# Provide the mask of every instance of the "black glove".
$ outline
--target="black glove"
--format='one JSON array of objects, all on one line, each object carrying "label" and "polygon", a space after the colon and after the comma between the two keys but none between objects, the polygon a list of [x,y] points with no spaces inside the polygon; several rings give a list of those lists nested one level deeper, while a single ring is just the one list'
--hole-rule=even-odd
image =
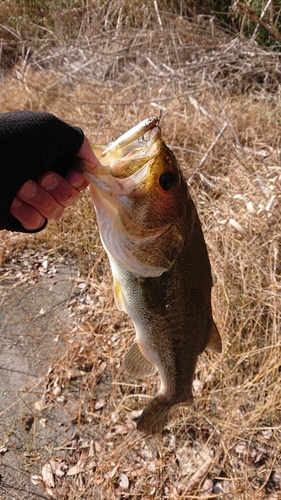
[{"label": "black glove", "polygon": [[47,222],[39,229],[32,231],[25,229],[20,222],[9,211],[13,200],[21,186],[30,179],[36,180],[42,174],[50,170],[54,171],[64,176],[74,163],[75,157],[83,143],[84,135],[82,130],[71,126],[49,113],[25,111],[16,111],[0,115],[0,158],[1,166],[0,203],[0,229],[7,229],[12,231],[35,232],[42,230]]}]

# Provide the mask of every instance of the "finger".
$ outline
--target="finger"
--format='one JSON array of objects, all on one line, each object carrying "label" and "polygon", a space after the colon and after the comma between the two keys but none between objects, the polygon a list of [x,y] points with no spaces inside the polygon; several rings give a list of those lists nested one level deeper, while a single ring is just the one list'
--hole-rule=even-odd
[{"label": "finger", "polygon": [[87,187],[89,183],[85,178],[82,173],[77,171],[77,170],[72,169],[67,172],[66,177],[65,177],[69,184],[80,192],[81,191]]},{"label": "finger", "polygon": [[95,155],[89,141],[87,137],[85,135],[84,140],[82,146],[77,154],[77,156],[88,163],[93,166],[93,168],[97,166],[100,166],[100,163],[98,159]]},{"label": "finger", "polygon": [[40,228],[45,222],[45,218],[35,209],[28,204],[24,202],[17,197],[15,198],[10,209],[10,213],[16,218],[20,221],[23,226],[24,227],[29,230],[35,230]]},{"label": "finger", "polygon": [[47,192],[43,189],[36,183],[31,180],[25,183],[21,188],[17,194],[17,197],[21,200],[37,210],[43,217],[56,220],[60,218],[63,213],[64,208],[51,194]]},{"label": "finger", "polygon": [[[55,199],[57,203],[65,207],[73,205],[77,200],[79,196],[79,190],[72,186],[68,181],[58,174],[54,172],[49,172],[44,174],[38,179],[38,183],[41,188]],[[79,180],[81,184],[81,179],[76,180],[79,185]]]}]

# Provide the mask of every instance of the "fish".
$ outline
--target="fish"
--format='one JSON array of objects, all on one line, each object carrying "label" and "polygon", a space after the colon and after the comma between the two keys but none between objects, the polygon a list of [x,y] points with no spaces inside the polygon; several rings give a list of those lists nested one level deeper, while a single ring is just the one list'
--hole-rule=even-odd
[{"label": "fish", "polygon": [[160,389],[144,408],[141,415],[136,421],[137,429],[147,435],[160,434],[165,427],[170,410],[179,405],[189,405],[193,402],[192,386],[198,357],[207,348],[217,352],[222,352],[222,341],[212,315],[211,299],[212,279],[210,263],[198,213],[190,195],[188,186],[174,154],[164,141],[160,125],[160,117],[151,117],[142,121],[117,139],[106,145],[91,145],[101,164],[93,169],[84,164],[83,173],[89,183],[96,214],[101,240],[109,259],[113,277],[113,287],[116,306],[130,317],[135,329],[136,336],[124,359],[125,368],[132,377],[143,379],[158,372],[160,379]]}]

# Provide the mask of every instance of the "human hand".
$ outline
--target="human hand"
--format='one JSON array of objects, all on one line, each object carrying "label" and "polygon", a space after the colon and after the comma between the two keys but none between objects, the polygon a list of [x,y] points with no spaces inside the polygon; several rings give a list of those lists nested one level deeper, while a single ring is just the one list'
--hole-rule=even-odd
[{"label": "human hand", "polygon": [[[36,182],[33,179],[28,181],[21,187],[13,201],[10,210],[11,214],[19,220],[25,229],[32,231],[38,229],[44,225],[46,219],[58,220],[62,215],[65,208],[76,203],[79,197],[80,192],[87,187],[88,182],[78,170],[70,169],[66,174],[65,178],[51,170],[41,175]],[[92,165],[94,169],[99,163],[93,152],[88,139],[84,136],[84,141],[76,156]]]}]

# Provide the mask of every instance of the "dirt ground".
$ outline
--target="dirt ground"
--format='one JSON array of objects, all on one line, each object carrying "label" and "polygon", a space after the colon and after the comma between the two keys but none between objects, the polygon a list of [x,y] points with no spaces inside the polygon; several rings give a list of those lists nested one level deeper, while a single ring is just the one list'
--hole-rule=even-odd
[{"label": "dirt ground", "polygon": [[[45,257],[34,254],[28,261],[12,263],[11,269],[7,271],[8,266],[2,270],[0,323],[1,327],[0,346],[0,499],[26,499],[49,498],[43,494],[42,487],[35,478],[41,471],[42,456],[48,457],[53,447],[65,445],[66,440],[71,438],[75,430],[69,425],[68,410],[63,401],[49,412],[41,398],[43,383],[49,368],[59,360],[65,349],[64,334],[74,325],[68,305],[81,291],[77,277],[77,268],[72,264],[61,262],[50,265]],[[26,280],[25,269],[34,265],[33,278]]]}]

